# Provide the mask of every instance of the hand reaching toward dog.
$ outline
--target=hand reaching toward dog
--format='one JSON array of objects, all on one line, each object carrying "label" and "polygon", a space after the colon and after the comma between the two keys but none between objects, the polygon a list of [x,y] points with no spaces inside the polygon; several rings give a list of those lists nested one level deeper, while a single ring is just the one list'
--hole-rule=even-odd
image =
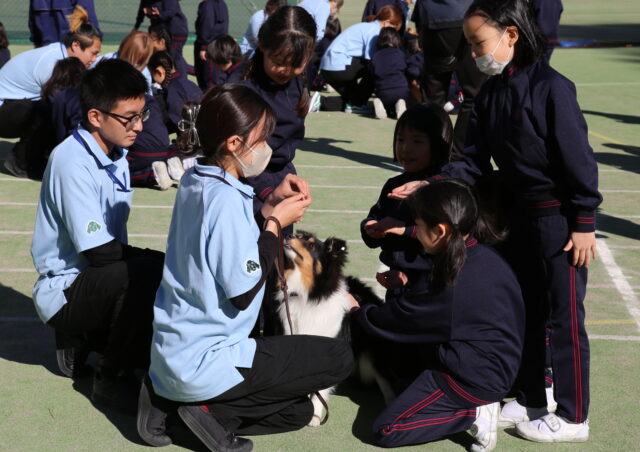
[{"label": "hand reaching toward dog", "polygon": [[412,181],[395,188],[387,196],[390,198],[403,200],[407,198],[417,190],[421,187],[430,184],[426,181]]},{"label": "hand reaching toward dog", "polygon": [[[300,194],[288,197],[274,206],[268,216],[272,216],[278,219],[283,228],[301,220],[304,213],[311,203],[311,198]],[[277,235],[277,231],[274,222],[270,221],[265,225],[265,229],[272,232]]]},{"label": "hand reaching toward dog", "polygon": [[403,272],[396,270],[391,270],[381,273],[376,273],[376,280],[384,287],[388,289],[396,289],[400,288],[404,286],[408,283],[408,277]]},{"label": "hand reaching toward dog", "polygon": [[371,220],[364,224],[365,231],[370,237],[378,239],[384,238],[388,234],[402,235],[405,233],[406,227],[405,223],[392,217],[385,217],[378,221]]}]

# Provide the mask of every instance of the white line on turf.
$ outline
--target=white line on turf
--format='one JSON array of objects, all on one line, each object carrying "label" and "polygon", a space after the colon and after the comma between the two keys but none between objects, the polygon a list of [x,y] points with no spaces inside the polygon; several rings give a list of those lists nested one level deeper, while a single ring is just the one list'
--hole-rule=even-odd
[{"label": "white line on turf", "polygon": [[622,270],[617,264],[605,240],[601,239],[597,239],[598,254],[606,270],[626,304],[627,309],[632,318],[635,319],[639,330],[640,330],[640,303]]},{"label": "white line on turf", "polygon": [[629,341],[636,342],[640,341],[640,336],[630,335],[623,336],[613,335],[593,335],[589,334],[588,337],[591,340],[600,340],[623,341]]}]

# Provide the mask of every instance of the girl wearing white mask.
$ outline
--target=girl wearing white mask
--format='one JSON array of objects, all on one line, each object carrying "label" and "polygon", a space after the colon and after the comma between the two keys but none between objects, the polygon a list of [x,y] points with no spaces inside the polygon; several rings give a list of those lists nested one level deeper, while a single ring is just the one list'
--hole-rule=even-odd
[{"label": "girl wearing white mask", "polygon": [[227,84],[210,90],[203,100],[194,126],[203,156],[183,175],[176,197],[168,241],[163,277],[155,299],[151,366],[141,390],[138,412],[138,431],[146,443],[156,446],[169,445],[172,439],[165,433],[165,417],[174,410],[199,439],[211,450],[250,451],[253,445],[249,439],[237,438],[234,434],[265,434],[299,429],[309,423],[313,415],[313,405],[307,394],[336,384],[350,374],[352,363],[350,346],[341,340],[308,336],[249,337],[258,316],[265,288],[265,280],[273,266],[278,251],[277,224],[287,226],[300,219],[311,202],[308,184],[296,175],[288,175],[254,216],[252,187],[246,184],[246,177],[260,175],[272,156],[267,141],[275,126],[276,118],[273,109],[250,88],[235,84]]},{"label": "girl wearing white mask", "polygon": [[[462,158],[445,166],[438,177],[456,177],[472,182],[492,171],[492,158],[517,199],[511,217],[511,232],[505,253],[520,282],[527,311],[524,349],[521,368],[514,389],[518,397],[503,407],[499,423],[504,426],[515,425],[519,435],[532,441],[545,442],[582,442],[589,438],[589,343],[584,324],[587,271],[591,259],[596,257],[595,210],[602,201],[598,188],[598,168],[587,136],[587,126],[577,101],[574,83],[551,68],[544,56],[547,44],[536,26],[527,0],[476,0],[467,11],[463,28],[479,68],[492,77],[484,84],[475,102]],[[548,414],[544,383],[545,361],[545,326],[550,326],[549,340],[554,383],[555,413]],[[402,198],[427,180],[399,187],[389,196]]]}]

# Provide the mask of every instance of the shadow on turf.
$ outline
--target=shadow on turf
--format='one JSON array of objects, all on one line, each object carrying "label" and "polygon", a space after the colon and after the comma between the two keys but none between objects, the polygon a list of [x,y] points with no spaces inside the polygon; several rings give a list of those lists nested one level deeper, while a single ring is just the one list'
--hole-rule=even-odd
[{"label": "shadow on turf", "polygon": [[574,40],[584,40],[593,39],[600,43],[604,43],[608,41],[623,42],[636,42],[640,41],[640,24],[621,24],[599,24],[577,25],[560,25],[560,39],[569,41]]},{"label": "shadow on turf", "polygon": [[612,216],[599,212],[597,218],[597,228],[599,232],[605,232],[637,240],[640,236],[640,224],[638,224],[626,219]]},{"label": "shadow on turf", "polygon": [[626,124],[640,124],[640,116],[627,115],[621,114],[604,112],[600,112],[589,110],[581,110],[584,114],[596,116],[600,116],[612,119],[618,122]]},{"label": "shadow on turf", "polygon": [[345,158],[364,165],[369,165],[379,167],[385,169],[396,168],[397,166],[390,157],[379,156],[365,152],[352,151],[333,145],[336,143],[352,143],[352,141],[344,140],[337,140],[329,138],[306,138],[300,145],[300,150],[305,151]]},{"label": "shadow on turf", "polygon": [[[349,381],[339,386],[336,393],[349,398],[352,402],[358,406],[358,410],[352,425],[352,434],[359,440],[368,445],[376,446],[372,430],[372,426],[377,416],[385,407],[384,401],[379,391],[372,387],[365,387],[352,381]],[[442,441],[450,441],[459,445],[467,451],[473,442],[472,436],[465,432],[461,432],[445,439]]]},{"label": "shadow on turf", "polygon": [[640,174],[640,146],[625,145],[610,143],[604,143],[603,146],[609,148],[623,151],[625,153],[604,152],[600,151],[595,153],[595,157],[598,163],[616,167],[622,170],[628,171]]}]

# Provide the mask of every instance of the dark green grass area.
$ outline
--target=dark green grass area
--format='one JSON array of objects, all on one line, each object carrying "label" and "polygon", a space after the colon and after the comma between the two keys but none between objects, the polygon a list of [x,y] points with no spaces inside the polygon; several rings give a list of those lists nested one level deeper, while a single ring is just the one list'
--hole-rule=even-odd
[{"label": "dark green grass area", "polygon": [[[134,419],[92,405],[89,399],[91,380],[74,382],[60,376],[55,361],[52,330],[38,321],[30,297],[36,276],[29,251],[40,182],[18,181],[0,171],[0,451],[134,451],[149,450],[137,437]],[[552,64],[576,84],[579,100],[589,127],[590,139],[600,171],[600,185],[605,199],[598,214],[598,239],[607,246],[638,302],[640,283],[640,157],[640,48],[614,48],[610,49],[558,49],[552,57]],[[376,200],[383,183],[399,172],[391,158],[391,141],[395,122],[339,113],[319,113],[308,116],[306,136],[295,159],[299,173],[311,183],[314,203],[298,227],[317,233],[322,239],[332,235],[348,240],[349,257],[346,272],[366,279],[369,285],[379,266],[378,251],[369,249],[360,241],[359,223]],[[585,444],[554,445],[534,444],[515,437],[512,430],[500,429],[497,451],[616,451],[636,450],[640,441],[638,410],[640,378],[639,341],[614,340],[640,336],[638,325],[629,313],[629,299],[622,296],[601,259],[591,265],[587,298],[587,327],[591,336],[591,439]],[[377,450],[371,443],[370,425],[383,405],[377,392],[346,383],[331,400],[331,417],[328,424],[318,429],[307,428],[293,433],[254,438],[256,451],[353,452]],[[130,244],[164,250],[176,190],[136,189],[129,222]],[[563,22],[577,30],[601,30],[605,24],[619,24],[619,31],[640,21],[635,0],[608,2],[566,0]],[[463,434],[431,445],[408,448],[402,450],[458,451],[469,445],[469,435]],[[166,450],[204,450],[181,427],[173,425],[177,445]],[[344,20],[356,20],[364,1],[346,0]],[[13,143],[0,140],[0,160],[4,159]]]}]

